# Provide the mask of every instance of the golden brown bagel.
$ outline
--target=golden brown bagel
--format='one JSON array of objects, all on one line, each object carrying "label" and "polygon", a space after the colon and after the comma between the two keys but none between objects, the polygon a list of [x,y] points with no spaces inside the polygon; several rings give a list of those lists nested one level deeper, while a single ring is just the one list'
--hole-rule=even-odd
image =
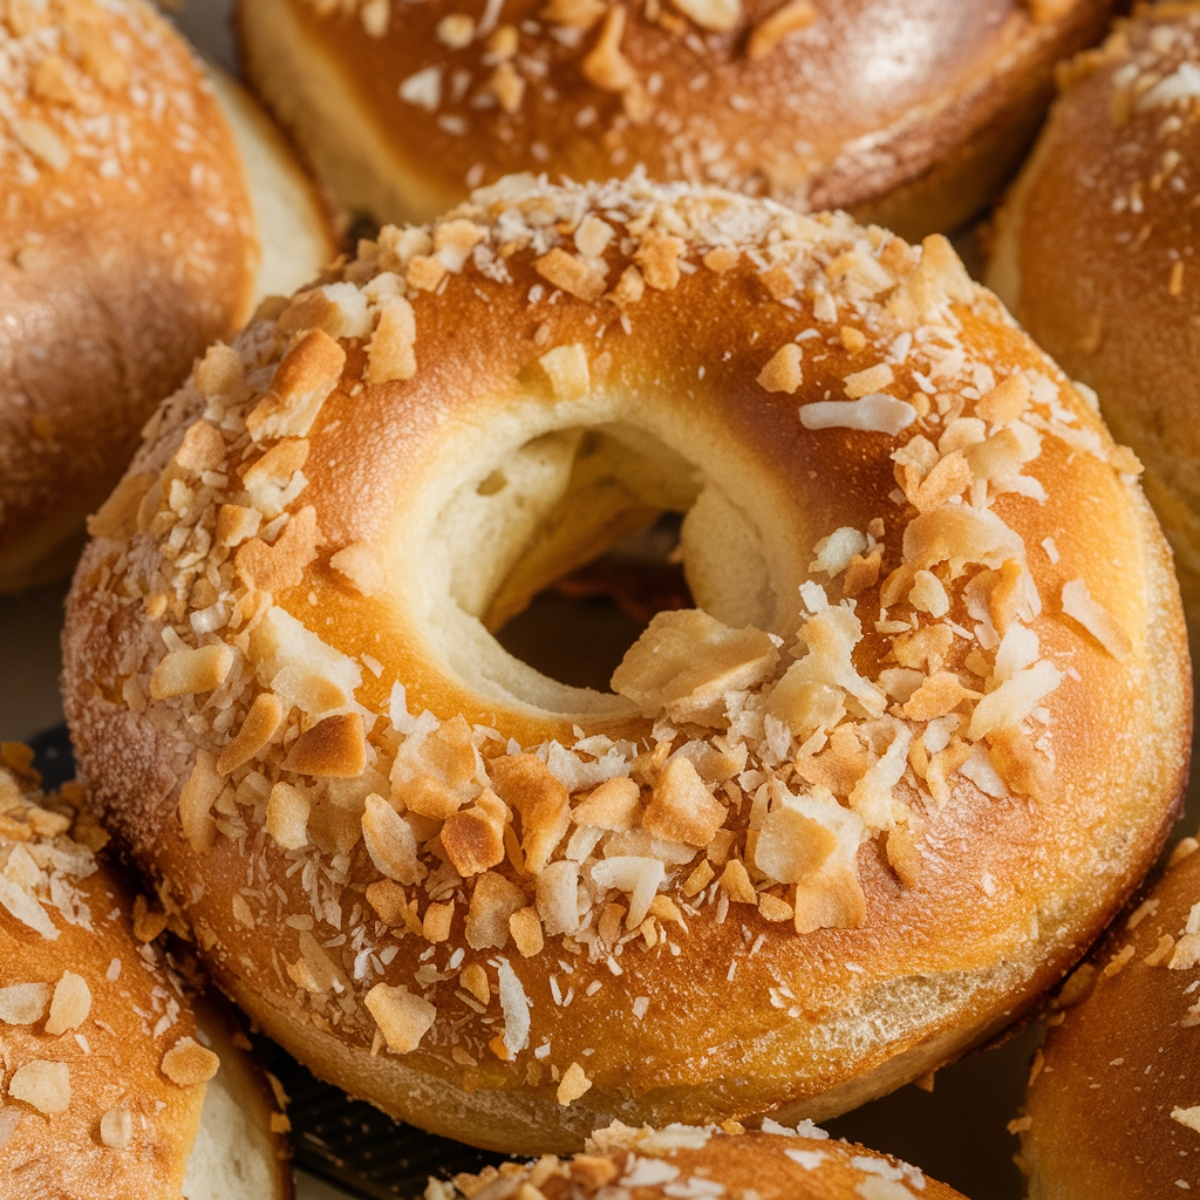
[{"label": "golden brown bagel", "polygon": [[512,172],[533,170],[580,180],[624,176],[640,164],[655,178],[724,185],[809,210],[842,207],[911,236],[956,227],[985,205],[1019,161],[1049,101],[1053,62],[1100,39],[1115,6],[1112,0],[957,0],[952,5],[902,0],[654,0],[644,5],[593,0],[440,0],[419,4],[386,0],[250,0],[237,5],[242,48],[249,77],[344,203],[386,221],[428,220],[480,185]]},{"label": "golden brown bagel", "polygon": [[0,1191],[7,1200],[181,1200],[288,1200],[292,1193],[285,1148],[264,1081],[233,1043],[228,1019],[210,1006],[201,1025],[154,942],[165,921],[138,899],[136,907],[126,885],[106,862],[92,854],[107,838],[93,822],[77,813],[78,788],[42,797],[25,748],[6,743],[0,750]]},{"label": "golden brown bagel", "polygon": [[[1170,558],[1121,451],[1070,384],[965,271],[941,236],[918,249],[840,215],[810,218],[726,192],[636,182],[557,189],[515,177],[427,229],[388,229],[321,285],[263,313],[231,349],[219,345],[160,411],[130,472],[98,517],[68,605],[65,701],[77,755],[112,825],[194,933],[219,982],[272,1034],[325,1076],[420,1125],[499,1149],[575,1148],[600,1124],[835,1114],[945,1062],[1007,1023],[1084,950],[1153,859],[1176,809],[1188,748],[1190,675]],[[603,694],[558,685],[507,655],[489,633],[538,589],[668,508],[685,511],[680,548],[697,610],[658,614]]]},{"label": "golden brown bagel", "polygon": [[954,1200],[962,1200],[960,1193],[905,1163],[854,1144],[829,1139],[823,1131],[807,1123],[794,1132],[776,1124],[768,1134],[675,1125],[660,1131],[613,1125],[590,1138],[586,1152],[564,1161],[549,1155],[527,1165],[509,1162],[476,1175],[458,1174],[451,1185],[431,1178],[424,1200],[501,1200],[527,1185],[549,1200],[581,1200],[602,1195],[607,1200],[665,1200],[669,1197],[758,1196],[765,1200]]},{"label": "golden brown bagel", "polygon": [[1000,214],[989,281],[1032,335],[1075,377],[1097,390],[1105,417],[1120,440],[1129,444],[1146,464],[1145,487],[1172,544],[1185,601],[1194,622],[1200,612],[1200,394],[1192,364],[1199,349],[1196,318],[1200,317],[1200,268],[1192,257],[1200,231],[1191,166],[1200,150],[1194,100],[1200,89],[1200,4],[1172,3],[1140,9],[1134,19],[1121,22],[1102,50],[1082,55],[1061,72],[1063,90],[1034,154]]},{"label": "golden brown bagel", "polygon": [[[214,338],[229,335],[248,315],[255,301],[260,255],[255,206],[230,127],[223,118],[212,88],[185,44],[143,0],[99,4],[93,0],[11,3],[0,21],[0,50],[7,65],[0,97],[6,124],[0,141],[0,593],[69,571],[79,547],[84,517],[112,490],[155,403],[184,378],[194,358]],[[295,166],[283,167],[282,148],[260,138],[261,149],[277,157],[277,172],[292,171],[290,206],[309,215],[297,223],[309,237],[293,239],[294,263],[284,279],[273,276],[290,291],[326,261],[329,244],[328,220]],[[279,227],[274,211],[263,227]]]},{"label": "golden brown bagel", "polygon": [[[1051,1029],[1035,1064],[1024,1117],[1017,1122],[1030,1178],[1030,1200],[1158,1200],[1200,1185],[1200,1055],[1196,1029],[1200,1021],[1200,934],[1200,855],[1190,855],[1170,868],[1126,919],[1116,925],[1093,960],[1081,967],[1063,989],[1061,1024]],[[1195,851],[1196,843],[1189,838],[1175,853]]]}]

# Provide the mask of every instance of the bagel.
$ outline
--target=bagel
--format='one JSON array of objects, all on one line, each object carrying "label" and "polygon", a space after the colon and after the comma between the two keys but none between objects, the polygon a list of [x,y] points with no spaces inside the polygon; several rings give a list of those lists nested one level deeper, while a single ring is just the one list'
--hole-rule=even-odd
[{"label": "bagel", "polygon": [[[324,1077],[421,1127],[505,1151],[576,1150],[599,1125],[832,1115],[929,1071],[1006,1025],[1084,951],[1153,860],[1177,809],[1190,739],[1189,666],[1171,560],[1131,470],[1090,407],[935,235],[919,249],[837,214],[811,218],[727,192],[633,182],[558,188],[514,177],[428,228],[387,229],[358,256],[206,355],[191,381],[162,406],[129,473],[97,517],[67,605],[64,701],[77,758],[112,828],[193,932],[214,978],[264,1029]],[[696,608],[656,615],[601,693],[560,685],[509,656],[489,634],[542,587],[665,510],[685,511],[679,548]]]},{"label": "bagel", "polygon": [[854,1144],[832,1139],[810,1123],[794,1131],[771,1122],[771,1132],[757,1133],[677,1125],[658,1131],[614,1125],[593,1135],[585,1152],[565,1161],[549,1156],[529,1164],[507,1163],[476,1175],[458,1174],[451,1184],[431,1179],[424,1200],[504,1200],[526,1187],[550,1200],[604,1196],[610,1200],[627,1200],[635,1194],[647,1200],[679,1196],[757,1195],[765,1200],[960,1200],[960,1193],[907,1164]]},{"label": "bagel", "polygon": [[[8,5],[0,22],[0,51],[7,65],[0,92],[6,118],[0,155],[0,439],[0,593],[69,573],[82,542],[83,518],[105,500],[138,444],[140,428],[162,396],[178,385],[209,342],[236,330],[253,311],[261,262],[270,271],[261,281],[291,292],[328,260],[333,245],[324,208],[279,139],[243,124],[247,148],[274,157],[277,165],[244,172],[237,145],[204,73],[180,37],[143,1],[54,0]],[[262,256],[256,228],[291,234],[287,268],[280,272],[278,250]],[[251,195],[247,186],[266,175],[285,189]],[[278,215],[282,205],[300,215],[283,227]]]},{"label": "bagel", "polygon": [[181,1200],[290,1200],[292,1190],[281,1121],[264,1079],[240,1048],[228,1017],[208,1003],[200,1024],[177,979],[153,942],[165,923],[95,852],[107,838],[96,824],[78,811],[80,789],[70,786],[60,795],[42,796],[26,748],[9,743],[0,748],[0,1189],[7,1200]]},{"label": "bagel", "polygon": [[1194,839],[1187,839],[1176,849],[1175,863],[1110,934],[1099,951],[1070,978],[1058,1001],[1060,1009],[1036,1059],[1024,1114],[1012,1126],[1021,1132],[1023,1158],[1030,1175],[1030,1200],[1117,1200],[1175,1196],[1179,1191],[1200,1186],[1200,1083],[1200,1052],[1195,1035],[1200,1009],[1196,992],[1200,975],[1200,938],[1196,931],[1200,900],[1200,861]]},{"label": "bagel", "polygon": [[807,209],[845,208],[910,236],[957,227],[986,205],[1018,164],[1052,96],[1052,68],[1057,59],[1100,40],[1116,5],[1110,0],[975,0],[937,5],[896,0],[680,0],[604,4],[597,0],[510,0],[504,5],[444,0],[415,4],[373,0],[245,0],[236,7],[242,54],[249,78],[344,204],[383,221],[429,220],[476,188],[515,171],[535,170],[579,180],[624,176],[639,164],[653,177],[725,186]]},{"label": "bagel", "polygon": [[988,281],[1033,336],[1076,378],[1095,388],[1114,435],[1132,447],[1146,465],[1145,488],[1171,542],[1190,621],[1200,620],[1200,394],[1190,364],[1196,351],[1200,293],[1191,254],[1200,233],[1200,212],[1194,207],[1187,165],[1200,153],[1200,130],[1191,113],[1200,70],[1200,7],[1192,2],[1141,7],[1133,19],[1121,22],[1101,50],[1084,54],[1062,69],[1062,91],[1036,150],[999,215]]}]

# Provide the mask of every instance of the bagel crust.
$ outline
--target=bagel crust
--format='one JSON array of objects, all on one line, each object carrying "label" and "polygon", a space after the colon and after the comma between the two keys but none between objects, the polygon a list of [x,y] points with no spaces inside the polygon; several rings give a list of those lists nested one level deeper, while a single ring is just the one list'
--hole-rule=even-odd
[{"label": "bagel crust", "polygon": [[845,208],[910,236],[957,227],[984,206],[1016,166],[1051,97],[1054,62],[1099,40],[1116,6],[1109,0],[958,0],[950,5],[898,0],[676,0],[606,4],[598,0],[510,0],[500,9],[481,0],[344,0],[247,0],[237,6],[241,43],[250,78],[345,204],[387,221],[424,220],[465,199],[470,189],[516,171],[545,170],[552,178],[605,179],[643,166],[652,177],[734,188],[809,210]]},{"label": "bagel crust", "polygon": [[204,75],[179,36],[143,0],[51,0],[46,4],[10,3],[0,21],[1,94],[6,122],[0,137],[0,542],[0,593],[68,572],[85,517],[103,501],[138,444],[140,429],[157,401],[184,378],[194,358],[214,339],[235,331],[251,311],[259,252],[237,148]]},{"label": "bagel crust", "polygon": [[[1168,553],[1135,481],[1136,461],[936,235],[919,248],[835,214],[812,218],[726,192],[635,182],[563,188],[514,177],[428,228],[388,229],[318,286],[264,311],[231,348],[217,345],[155,419],[125,481],[98,515],[69,600],[64,693],[77,754],[110,824],[186,921],[219,982],[272,1034],[318,1071],[409,1121],[480,1145],[531,1152],[571,1148],[613,1118],[633,1124],[835,1114],[943,1063],[1008,1023],[1081,953],[1152,861],[1176,810],[1187,760],[1190,702],[1185,636]],[[667,508],[685,512],[679,549],[697,609],[658,614],[613,675],[614,695],[566,688],[510,658],[488,634],[542,587]]]},{"label": "bagel crust", "polygon": [[1190,165],[1200,153],[1200,127],[1194,103],[1200,83],[1200,4],[1174,3],[1142,8],[1133,19],[1120,22],[1102,49],[1081,55],[1061,70],[1063,89],[1036,150],[999,217],[989,281],[1032,335],[1076,378],[1095,388],[1114,434],[1133,448],[1146,464],[1145,488],[1171,542],[1190,621],[1200,621],[1200,393],[1191,364],[1200,350],[1200,279],[1192,256],[1200,238],[1200,217]]},{"label": "bagel crust", "polygon": [[1200,858],[1190,837],[1176,849],[1173,866],[1113,930],[1100,948],[1067,982],[1058,1002],[1062,1008],[1035,1062],[1025,1112],[1018,1121],[1032,1200],[1117,1200],[1164,1196],[1200,1186],[1200,1171],[1195,1161],[1200,1145],[1200,995]]},{"label": "bagel crust", "polygon": [[851,1143],[829,1139],[823,1130],[805,1122],[794,1132],[768,1120],[769,1132],[745,1132],[733,1124],[725,1130],[674,1125],[660,1131],[615,1125],[594,1134],[584,1152],[565,1162],[549,1155],[527,1165],[509,1162],[476,1175],[459,1174],[450,1185],[431,1178],[424,1200],[504,1200],[526,1185],[550,1200],[581,1200],[602,1195],[607,1200],[664,1200],[668,1197],[735,1196],[755,1195],[768,1200],[962,1200],[959,1193],[904,1162]]},{"label": "bagel crust", "polygon": [[0,1091],[0,1175],[6,1200],[144,1197],[148,1200],[178,1200],[200,1120],[206,1082],[217,1072],[218,1057],[197,1041],[191,1006],[152,941],[165,923],[141,902],[138,910],[118,875],[92,853],[108,839],[92,820],[77,814],[79,788],[67,788],[62,796],[41,796],[25,748],[6,743],[0,761],[0,1048],[3,1073]]}]

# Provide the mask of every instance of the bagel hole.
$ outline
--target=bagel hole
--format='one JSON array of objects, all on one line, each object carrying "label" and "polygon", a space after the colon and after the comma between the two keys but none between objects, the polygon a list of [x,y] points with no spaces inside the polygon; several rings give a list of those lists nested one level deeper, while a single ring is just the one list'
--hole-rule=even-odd
[{"label": "bagel hole", "polygon": [[681,562],[671,560],[678,547],[682,515],[668,511],[649,527],[618,542],[614,547],[536,594],[527,607],[494,632],[496,639],[507,652],[542,674],[571,687],[610,692],[610,678],[628,651],[658,612],[695,606]]},{"label": "bagel hole", "polygon": [[[759,521],[735,499],[739,480],[717,458],[723,451],[705,440],[698,458],[715,458],[712,472],[641,426],[622,421],[553,428],[481,460],[445,504],[424,540],[430,569],[418,589],[428,598],[427,619],[448,668],[480,692],[558,714],[625,713],[631,702],[611,694],[611,674],[657,612],[670,608],[699,607],[729,626],[773,629],[779,606]],[[722,473],[734,486],[719,483]]]}]

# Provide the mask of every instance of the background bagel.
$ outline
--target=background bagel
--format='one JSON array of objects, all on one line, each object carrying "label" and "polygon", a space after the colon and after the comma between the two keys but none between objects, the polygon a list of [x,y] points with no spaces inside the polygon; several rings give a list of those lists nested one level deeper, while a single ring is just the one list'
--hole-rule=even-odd
[{"label": "background bagel", "polygon": [[129,1200],[289,1200],[292,1194],[287,1148],[278,1130],[286,1127],[262,1076],[235,1043],[235,1027],[223,1011],[207,1003],[199,1025],[187,997],[154,943],[166,920],[132,897],[118,874],[92,851],[108,839],[89,817],[78,815],[79,788],[67,787],[61,796],[41,796],[25,748],[6,742],[0,753],[0,1187],[7,1200]]},{"label": "background bagel", "polygon": [[[210,354],[149,427],[145,446],[97,520],[69,601],[64,694],[76,752],[109,822],[194,934],[217,979],[269,1033],[326,1077],[421,1126],[487,1146],[532,1152],[574,1146],[613,1117],[640,1122],[834,1114],[927,1072],[1004,1026],[1084,950],[1153,859],[1178,806],[1189,737],[1188,659],[1169,557],[1123,453],[1082,398],[935,236],[920,249],[839,216],[807,217],[728,193],[638,183],[557,189],[514,178],[427,229],[385,230],[359,257]],[[603,695],[557,685],[504,654],[484,625],[661,508],[686,508],[680,549],[698,610],[656,616]]]},{"label": "background bagel", "polygon": [[1095,389],[1114,435],[1131,446],[1146,464],[1145,488],[1171,542],[1185,600],[1194,623],[1200,601],[1200,399],[1194,372],[1200,292],[1192,256],[1200,228],[1189,171],[1200,149],[1200,133],[1191,109],[1200,75],[1200,5],[1175,3],[1140,7],[1135,19],[1121,22],[1102,49],[1082,55],[1061,70],[1062,91],[1035,151],[999,215],[988,281],[1028,330],[1072,375]]},{"label": "background bagel", "polygon": [[527,1185],[548,1198],[606,1196],[616,1199],[636,1193],[647,1198],[673,1196],[681,1190],[702,1195],[755,1193],[765,1200],[901,1200],[919,1196],[934,1200],[961,1200],[959,1193],[905,1163],[852,1144],[831,1139],[810,1124],[795,1131],[774,1124],[770,1133],[747,1133],[733,1128],[727,1131],[674,1125],[661,1131],[628,1128],[618,1124],[592,1135],[586,1152],[566,1161],[548,1156],[526,1166],[510,1162],[476,1175],[456,1174],[451,1185],[431,1178],[425,1200],[497,1200]]},{"label": "background bagel", "polygon": [[516,171],[546,170],[551,178],[604,179],[643,166],[652,177],[728,186],[807,209],[847,208],[911,237],[958,226],[985,205],[1018,163],[1050,99],[1053,62],[1100,39],[1115,6],[1110,0],[973,0],[937,5],[891,0],[656,0],[646,5],[582,0],[511,0],[505,5],[443,0],[418,5],[380,0],[337,4],[311,0],[254,0],[238,5],[239,38],[249,77],[345,205],[383,221],[426,220],[465,198],[470,189]]},{"label": "background bagel", "polygon": [[[11,591],[70,571],[85,516],[103,503],[136,445],[140,428],[158,400],[185,376],[194,358],[212,339],[230,334],[250,315],[260,281],[291,291],[328,259],[332,246],[326,211],[276,134],[264,133],[261,115],[242,122],[244,143],[259,166],[246,177],[235,141],[210,86],[185,44],[149,5],[136,0],[110,4],[54,2],[44,6],[12,5],[0,23],[0,42],[10,69],[3,92],[8,112],[0,184],[4,219],[0,237],[0,353],[0,591]],[[257,229],[289,235],[286,263],[275,249],[261,258]],[[272,183],[252,197],[247,184]],[[284,224],[281,211],[301,214]]]},{"label": "background bagel", "polygon": [[1066,984],[1058,1004],[1062,1007],[1034,1064],[1024,1117],[1018,1120],[1031,1200],[1111,1199],[1173,1196],[1200,1183],[1200,1171],[1195,1162],[1200,1134],[1200,1051],[1196,1037],[1200,939],[1195,930],[1200,901],[1200,862],[1194,839],[1186,839],[1175,852],[1175,864],[1112,931],[1100,949]]}]

